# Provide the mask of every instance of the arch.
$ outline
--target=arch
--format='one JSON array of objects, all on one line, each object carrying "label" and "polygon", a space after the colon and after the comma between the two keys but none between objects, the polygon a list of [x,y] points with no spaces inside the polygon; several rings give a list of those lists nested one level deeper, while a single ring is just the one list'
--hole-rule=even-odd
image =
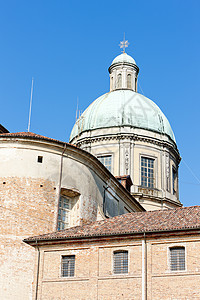
[{"label": "arch", "polygon": [[117,76],[117,88],[121,88],[122,86],[122,75],[120,72]]},{"label": "arch", "polygon": [[57,228],[58,231],[72,226],[72,220],[74,212],[73,209],[80,195],[80,193],[77,189],[71,188],[61,188],[60,194],[58,211]]},{"label": "arch", "polygon": [[127,77],[127,88],[131,89],[132,87],[132,78],[131,74],[128,74]]}]

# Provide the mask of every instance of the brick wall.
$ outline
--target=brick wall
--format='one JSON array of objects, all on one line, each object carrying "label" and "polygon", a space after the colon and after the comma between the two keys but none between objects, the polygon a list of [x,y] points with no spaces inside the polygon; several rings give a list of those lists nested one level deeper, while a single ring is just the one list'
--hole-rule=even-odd
[{"label": "brick wall", "polygon": [[[69,299],[94,300],[96,299],[109,300],[113,299],[142,300],[142,247],[141,240],[121,240],[110,241],[107,239],[106,241],[70,243],[41,247],[41,260],[40,265],[38,299]],[[200,299],[200,265],[199,261],[200,245],[200,241],[199,237],[193,236],[194,237],[162,238],[147,240],[147,300],[172,300]],[[170,271],[169,258],[169,247],[174,246],[182,246],[185,245],[186,257],[186,269],[183,271]],[[113,250],[128,250],[128,257],[129,263],[128,274],[113,274]],[[62,255],[75,255],[75,277],[61,277],[61,259]]]},{"label": "brick wall", "polygon": [[8,177],[6,178],[0,178],[0,224],[1,232],[0,261],[0,299],[7,300],[11,299],[20,300],[32,299],[32,288],[35,250],[22,242],[23,239],[31,235],[36,235],[55,230],[57,207],[57,191],[53,182],[42,179]]}]

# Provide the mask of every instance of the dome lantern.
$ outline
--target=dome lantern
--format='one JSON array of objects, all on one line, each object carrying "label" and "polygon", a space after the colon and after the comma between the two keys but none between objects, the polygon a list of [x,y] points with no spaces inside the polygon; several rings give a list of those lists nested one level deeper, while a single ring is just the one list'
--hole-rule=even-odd
[{"label": "dome lantern", "polygon": [[110,91],[112,91],[122,89],[128,89],[137,92],[137,79],[139,71],[139,69],[136,64],[135,60],[125,52],[125,48],[128,47],[128,41],[123,40],[125,41],[120,42],[120,48],[123,48],[123,53],[119,55],[112,61],[111,65],[108,70],[109,70],[110,76]]},{"label": "dome lantern", "polygon": [[109,70],[110,76],[110,91],[112,91],[122,89],[128,89],[137,92],[137,79],[139,71],[139,68],[138,68],[134,59],[126,53],[122,53],[114,59],[111,65],[108,70]]}]

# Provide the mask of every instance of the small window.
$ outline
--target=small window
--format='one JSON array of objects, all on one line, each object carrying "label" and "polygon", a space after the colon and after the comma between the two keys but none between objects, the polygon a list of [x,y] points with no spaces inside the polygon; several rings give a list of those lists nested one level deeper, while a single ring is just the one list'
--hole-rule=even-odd
[{"label": "small window", "polygon": [[131,89],[132,88],[131,81],[131,74],[128,74],[127,77],[127,88]]},{"label": "small window", "polygon": [[70,222],[70,218],[71,204],[70,199],[68,197],[64,196],[61,195],[59,202],[58,217],[58,230],[61,230],[69,227]]},{"label": "small window", "polygon": [[143,157],[141,159],[141,186],[150,188],[154,188],[154,159]]},{"label": "small window", "polygon": [[113,270],[114,274],[121,274],[128,273],[128,251],[118,251],[114,252],[114,261]]},{"label": "small window", "polygon": [[43,161],[43,156],[38,156],[38,163],[42,163]]},{"label": "small window", "polygon": [[185,247],[172,247],[174,248],[170,248],[170,270],[173,271],[178,271],[185,270]]},{"label": "small window", "polygon": [[111,172],[112,162],[112,157],[111,155],[108,155],[104,156],[99,156],[97,157],[102,164]]},{"label": "small window", "polygon": [[121,88],[122,86],[122,76],[123,75],[119,74],[117,76],[117,88]]},{"label": "small window", "polygon": [[62,256],[61,274],[62,277],[73,277],[75,273],[75,255],[70,255],[68,256]]}]

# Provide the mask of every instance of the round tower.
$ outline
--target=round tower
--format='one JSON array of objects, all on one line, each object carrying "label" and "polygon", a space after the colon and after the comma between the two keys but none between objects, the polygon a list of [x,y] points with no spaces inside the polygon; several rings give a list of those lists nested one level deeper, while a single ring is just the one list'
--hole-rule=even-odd
[{"label": "round tower", "polygon": [[111,65],[108,70],[109,70],[110,76],[110,91],[112,91],[120,89],[128,89],[137,92],[137,79],[139,71],[139,68],[138,68],[134,59],[126,53],[124,52],[113,60]]}]

